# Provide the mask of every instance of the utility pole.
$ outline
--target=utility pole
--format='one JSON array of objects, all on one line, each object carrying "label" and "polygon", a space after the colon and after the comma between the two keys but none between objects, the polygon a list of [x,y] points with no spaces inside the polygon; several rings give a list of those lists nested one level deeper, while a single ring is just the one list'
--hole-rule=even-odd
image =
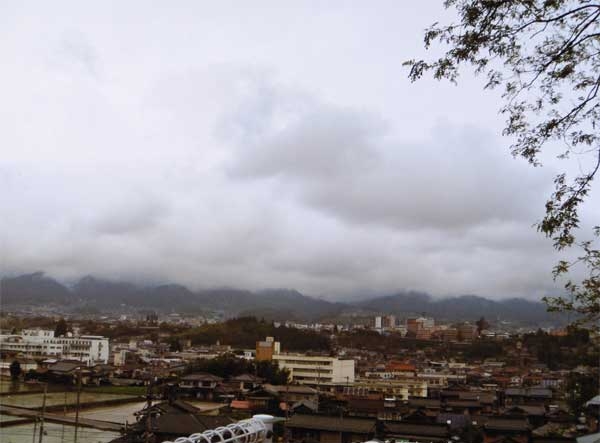
[{"label": "utility pole", "polygon": [[81,380],[81,367],[80,367],[78,368],[77,369],[77,386],[76,409],[75,423],[74,438],[74,443],[77,443],[78,434],[79,416],[80,403],[81,385],[82,381]]},{"label": "utility pole", "polygon": [[289,398],[289,381],[286,385],[285,399],[284,399],[286,407],[286,414],[285,418],[288,419],[289,419],[289,405],[290,407]]},{"label": "utility pole", "polygon": [[[67,412],[67,391],[65,391],[64,393],[64,397],[63,416],[65,416],[66,418]],[[64,441],[65,425],[63,422],[62,426],[61,437],[61,443],[64,443]]]},{"label": "utility pole", "polygon": [[152,390],[154,378],[154,371],[152,371],[152,377],[151,377],[147,387],[147,407],[146,422],[145,443],[150,443],[150,438],[152,431],[152,424],[151,420],[152,414],[151,412],[153,396],[152,394]]},{"label": "utility pole", "polygon": [[39,438],[38,443],[42,443],[44,428],[44,420],[46,404],[47,390],[47,383],[44,383],[44,388],[43,399],[41,416],[40,421],[40,425]]}]

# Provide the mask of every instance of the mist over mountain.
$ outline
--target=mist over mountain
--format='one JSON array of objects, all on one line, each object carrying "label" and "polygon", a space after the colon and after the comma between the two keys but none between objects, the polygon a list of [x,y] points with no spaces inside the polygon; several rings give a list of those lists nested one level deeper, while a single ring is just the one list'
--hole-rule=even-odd
[{"label": "mist over mountain", "polygon": [[398,315],[407,314],[421,314],[433,317],[437,319],[460,320],[474,319],[482,316],[491,320],[506,320],[532,324],[538,324],[556,321],[560,320],[556,314],[547,312],[545,303],[517,298],[509,298],[496,301],[473,295],[436,299],[427,293],[410,291],[388,296],[378,297],[357,304],[368,310],[393,313]]},{"label": "mist over mountain", "polygon": [[0,305],[24,304],[70,303],[74,301],[74,294],[65,286],[41,272],[37,272],[10,278],[2,278],[0,281]]},{"label": "mist over mountain", "polygon": [[126,282],[117,282],[86,276],[69,287],[40,272],[13,277],[5,277],[0,280],[0,301],[4,307],[23,305],[67,305],[70,309],[92,308],[99,311],[112,312],[122,309],[153,310],[160,312],[180,312],[197,313],[218,311],[228,317],[250,315],[276,320],[315,321],[350,315],[394,314],[400,317],[415,315],[427,315],[440,320],[458,321],[463,320],[474,320],[482,316],[495,321],[505,320],[530,325],[539,325],[559,322],[561,318],[547,312],[544,303],[515,298],[510,298],[496,301],[473,295],[437,299],[424,292],[408,291],[351,302],[333,302],[306,296],[293,289],[268,289],[257,291],[227,288],[222,288],[193,291],[180,284],[167,284],[144,286]]}]

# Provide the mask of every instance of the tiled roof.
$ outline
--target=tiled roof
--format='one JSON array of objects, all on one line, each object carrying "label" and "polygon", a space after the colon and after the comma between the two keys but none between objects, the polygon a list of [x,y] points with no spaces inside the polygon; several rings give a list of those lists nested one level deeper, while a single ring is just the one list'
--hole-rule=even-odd
[{"label": "tiled roof", "polygon": [[505,415],[519,414],[521,410],[524,415],[541,416],[545,415],[546,412],[544,406],[533,406],[521,405],[517,405],[506,409],[503,413]]},{"label": "tiled roof", "polygon": [[53,364],[47,368],[52,372],[66,373],[71,372],[81,367],[85,366],[85,364],[79,361],[75,362],[71,361],[60,361]]},{"label": "tiled roof", "polygon": [[414,407],[435,408],[440,408],[440,400],[435,399],[419,398],[409,398],[408,403],[409,407]]},{"label": "tiled roof", "polygon": [[529,422],[525,419],[514,419],[494,418],[490,417],[484,425],[486,430],[509,431],[527,431],[529,428]]},{"label": "tiled roof", "polygon": [[242,374],[235,377],[230,378],[234,381],[247,382],[259,383],[263,382],[263,379],[259,377],[255,376],[251,374]]},{"label": "tiled roof", "polygon": [[358,434],[371,434],[374,430],[376,421],[373,419],[366,419],[354,418],[311,415],[306,415],[296,414],[289,419],[286,423],[286,427],[336,432],[350,432]]},{"label": "tiled roof", "polygon": [[299,385],[278,385],[264,384],[263,388],[267,391],[279,394],[287,393],[294,394],[312,394],[317,395],[317,390],[313,388],[307,386]]},{"label": "tiled roof", "polygon": [[552,398],[552,392],[550,389],[542,388],[508,388],[505,392],[506,396],[514,396],[537,397],[541,397]]},{"label": "tiled roof", "polygon": [[188,381],[213,381],[218,382],[223,380],[222,378],[212,374],[204,373],[193,373],[195,374],[190,374],[185,376],[181,378],[181,380]]},{"label": "tiled roof", "polygon": [[389,421],[384,423],[385,431],[393,435],[414,436],[427,436],[444,437],[449,435],[449,431],[447,425],[429,423],[423,424],[419,424],[399,422],[393,422]]}]

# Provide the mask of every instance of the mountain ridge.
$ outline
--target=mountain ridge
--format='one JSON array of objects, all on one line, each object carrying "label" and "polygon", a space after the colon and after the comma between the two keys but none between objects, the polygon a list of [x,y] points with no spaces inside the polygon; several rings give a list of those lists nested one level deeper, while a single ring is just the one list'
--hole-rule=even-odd
[{"label": "mountain ridge", "polygon": [[88,276],[81,277],[71,288],[40,272],[12,277],[3,277],[0,281],[0,302],[5,306],[41,304],[67,304],[73,308],[90,307],[103,310],[117,310],[123,306],[141,310],[155,310],[161,312],[172,312],[175,306],[177,310],[193,313],[214,311],[223,312],[230,316],[249,315],[279,320],[316,321],[323,318],[334,318],[359,311],[364,315],[391,314],[401,317],[416,315],[427,315],[437,319],[453,321],[468,320],[473,321],[482,316],[495,321],[509,321],[527,324],[545,324],[560,323],[559,317],[547,312],[544,303],[518,298],[494,300],[474,295],[465,295],[438,299],[423,291],[399,291],[388,295],[372,297],[362,301],[336,302],[310,297],[294,289],[265,289],[257,291],[229,288],[218,288],[193,291],[183,285],[171,283],[144,286],[124,281],[115,281]]}]

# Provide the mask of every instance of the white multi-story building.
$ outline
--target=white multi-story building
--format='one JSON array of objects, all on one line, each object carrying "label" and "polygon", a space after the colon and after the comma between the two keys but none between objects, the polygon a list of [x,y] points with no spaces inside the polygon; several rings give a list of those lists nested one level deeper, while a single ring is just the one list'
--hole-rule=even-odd
[{"label": "white multi-story building", "polygon": [[77,360],[84,362],[88,365],[92,365],[98,363],[108,363],[109,355],[109,341],[107,337],[84,335],[80,336],[58,337],[54,337],[54,332],[50,330],[23,330],[21,334],[7,335],[0,335],[0,352],[7,353],[14,353],[22,356],[26,358],[37,358],[48,357]]},{"label": "white multi-story building", "polygon": [[280,353],[272,355],[272,360],[277,362],[280,368],[284,368],[290,370],[290,381],[305,384],[344,384],[353,383],[355,379],[355,362],[351,359],[340,359],[336,357],[322,356],[312,356],[300,354],[294,354]]}]

